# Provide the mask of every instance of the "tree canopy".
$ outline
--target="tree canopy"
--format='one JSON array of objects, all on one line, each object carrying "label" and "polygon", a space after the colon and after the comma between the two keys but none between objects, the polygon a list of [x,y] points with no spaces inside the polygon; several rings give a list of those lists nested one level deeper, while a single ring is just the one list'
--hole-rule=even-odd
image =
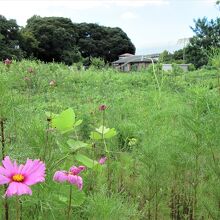
[{"label": "tree canopy", "polygon": [[55,17],[46,17],[34,16],[28,19],[26,27],[22,28],[21,32],[22,40],[21,47],[26,53],[27,57],[32,56],[44,61],[53,61],[62,62],[69,64],[80,61],[81,57],[86,58],[99,57],[109,62],[116,60],[120,54],[127,52],[130,53],[135,53],[135,48],[128,36],[119,28],[114,28],[106,27],[91,23],[78,23],[80,24],[73,23],[69,18]]},{"label": "tree canopy", "polygon": [[1,59],[12,58],[12,57],[17,59],[21,57],[22,57],[22,52],[19,47],[20,37],[19,31],[19,27],[16,22],[17,21],[10,19],[11,20],[7,20],[4,16],[0,15],[0,57]]},{"label": "tree canopy", "polygon": [[195,22],[195,27],[191,27],[191,28],[195,34],[190,40],[190,44],[186,47],[186,60],[189,62],[193,63],[197,68],[207,64],[208,62],[208,55],[212,48],[219,48],[220,46],[220,18],[215,19],[217,20],[212,19],[209,21],[205,16],[204,18],[193,21]]},{"label": "tree canopy", "polygon": [[77,44],[83,57],[101,57],[106,61],[112,62],[113,61],[117,59],[120,54],[126,53],[130,53],[134,54],[135,52],[135,48],[131,41],[125,33],[119,28],[113,28],[101,26],[97,25],[99,24],[95,24],[79,23],[81,24],[76,24],[78,37]]},{"label": "tree canopy", "polygon": [[100,58],[107,62],[111,62],[117,59],[120,54],[125,53],[135,53],[135,48],[131,41],[123,30],[117,27],[115,28],[106,27],[91,23],[73,23],[70,19],[61,17],[42,17],[35,15],[28,19],[25,27],[20,28],[17,24],[15,20],[8,20],[3,16],[0,15],[0,59],[12,58],[19,59],[23,57],[30,58],[35,58],[47,62],[55,61],[56,62],[62,62],[68,64],[81,61],[84,57],[85,62],[91,63],[92,58]]},{"label": "tree canopy", "polygon": [[21,34],[23,38],[22,49],[27,52],[27,56],[32,56],[44,61],[50,61],[63,62],[68,64],[79,61],[80,55],[76,45],[76,37],[77,35],[75,27],[70,19],[66,18],[58,17],[45,17],[43,18],[39,16],[34,16],[28,19],[26,27],[21,30]]}]

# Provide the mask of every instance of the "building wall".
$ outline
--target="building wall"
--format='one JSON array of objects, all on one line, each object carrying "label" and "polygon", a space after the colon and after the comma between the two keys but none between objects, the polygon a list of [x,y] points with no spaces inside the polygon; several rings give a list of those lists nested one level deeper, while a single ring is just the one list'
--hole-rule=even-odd
[{"label": "building wall", "polygon": [[127,64],[123,66],[121,70],[125,72],[129,72],[131,69],[131,64]]},{"label": "building wall", "polygon": [[[162,66],[162,70],[167,71],[172,71],[172,64],[163,64]],[[189,71],[188,70],[189,65],[187,64],[177,64],[179,67],[185,71]]]},{"label": "building wall", "polygon": [[[138,71],[144,69],[146,69],[150,64],[151,63],[141,62],[139,63],[129,63],[123,66],[123,64],[120,65],[116,65],[112,66],[119,70],[126,72],[133,71]],[[120,66],[122,65],[122,67]]]},{"label": "building wall", "polygon": [[138,63],[138,67],[137,70],[147,69],[146,68],[151,64],[149,63],[144,62],[142,63]]}]

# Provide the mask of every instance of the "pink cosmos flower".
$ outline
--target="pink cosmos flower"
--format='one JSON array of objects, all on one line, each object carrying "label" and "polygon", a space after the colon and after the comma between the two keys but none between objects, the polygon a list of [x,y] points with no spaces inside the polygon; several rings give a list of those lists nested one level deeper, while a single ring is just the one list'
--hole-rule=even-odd
[{"label": "pink cosmos flower", "polygon": [[102,111],[103,111],[107,109],[107,106],[103,104],[99,106],[99,110]]},{"label": "pink cosmos flower", "polygon": [[14,195],[19,195],[27,194],[32,195],[32,191],[30,187],[29,186],[45,181],[45,165],[42,161],[38,160],[33,160],[27,159],[26,163],[25,164],[17,165],[16,160],[12,163],[8,155],[3,159],[2,164],[4,166],[0,166],[0,185],[7,184],[8,184],[8,187],[5,193],[5,197],[10,197]]},{"label": "pink cosmos flower", "polygon": [[70,172],[64,171],[59,171],[55,172],[53,179],[54,181],[59,182],[68,182],[77,186],[79,190],[82,190],[83,184],[83,178],[78,175],[81,171],[85,170],[85,166],[81,166],[77,167],[76,166],[72,166],[69,171]]},{"label": "pink cosmos flower", "polygon": [[106,162],[107,158],[108,157],[101,157],[98,163],[102,165]]}]

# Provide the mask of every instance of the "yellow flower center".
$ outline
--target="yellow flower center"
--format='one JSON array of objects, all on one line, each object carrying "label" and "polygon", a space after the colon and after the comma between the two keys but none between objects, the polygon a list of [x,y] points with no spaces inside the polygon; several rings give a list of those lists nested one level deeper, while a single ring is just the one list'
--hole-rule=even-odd
[{"label": "yellow flower center", "polygon": [[12,178],[14,180],[12,181],[21,182],[24,180],[24,176],[20,174],[16,174],[15,176],[14,174]]}]

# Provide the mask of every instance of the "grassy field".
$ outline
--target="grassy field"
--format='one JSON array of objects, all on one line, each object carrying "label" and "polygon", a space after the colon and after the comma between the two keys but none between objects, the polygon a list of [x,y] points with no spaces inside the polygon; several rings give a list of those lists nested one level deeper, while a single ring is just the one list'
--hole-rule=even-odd
[{"label": "grassy field", "polygon": [[[220,219],[220,96],[220,87],[217,70],[200,70],[186,73],[157,71],[157,76],[159,83],[159,89],[154,75],[150,70],[130,73],[120,73],[111,69],[99,70],[92,68],[85,71],[59,64],[46,64],[28,61],[13,62],[8,69],[4,64],[0,64],[0,118],[4,125],[5,146],[4,153],[20,163],[24,163],[27,158],[39,158],[46,162],[46,181],[32,187],[33,195],[29,196],[12,197],[8,199],[10,219],[16,219],[18,210],[23,220],[32,219],[54,219],[59,220],[68,219],[68,212],[70,184],[53,182],[53,175],[58,170],[68,170],[71,165],[87,165],[87,169],[80,174],[84,182],[83,190],[79,191],[74,185],[72,189],[72,199],[69,219],[116,220],[130,219],[181,220]],[[62,134],[55,129],[51,129],[46,112],[60,113],[69,108],[73,108],[77,120],[84,120],[73,131]],[[89,135],[103,124],[107,127],[116,129],[117,135],[110,138],[96,140]],[[87,143],[89,147],[78,149],[81,153],[92,159],[93,165],[88,161],[77,158],[78,150],[73,150],[67,143],[70,138],[81,143]],[[108,159],[104,165],[96,164],[103,155]],[[108,108],[104,111],[98,110],[101,104],[105,104]],[[4,195],[4,187],[0,185],[1,195]],[[4,219],[3,205],[0,218]],[[50,85],[51,80],[55,80],[56,85]],[[6,201],[1,196],[2,204]]]}]

